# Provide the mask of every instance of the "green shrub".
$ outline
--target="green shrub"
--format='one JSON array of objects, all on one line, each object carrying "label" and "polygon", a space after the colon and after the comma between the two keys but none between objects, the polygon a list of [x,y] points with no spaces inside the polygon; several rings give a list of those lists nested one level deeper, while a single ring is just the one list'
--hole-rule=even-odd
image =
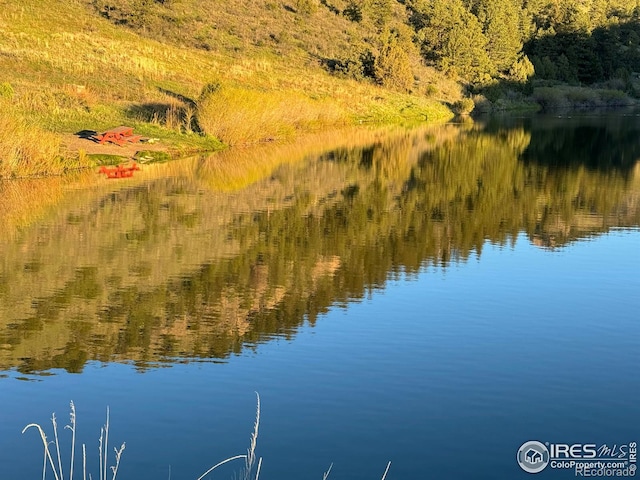
[{"label": "green shrub", "polygon": [[100,15],[117,25],[122,25],[136,29],[145,29],[151,26],[151,20],[152,4],[156,3],[161,4],[166,3],[156,0],[122,0],[116,3],[108,0],[93,0],[93,6]]},{"label": "green shrub", "polygon": [[433,97],[437,95],[439,90],[438,89],[434,84],[429,84],[425,89],[425,96],[429,97]]},{"label": "green shrub", "polygon": [[452,109],[454,113],[461,115],[467,115],[471,113],[474,109],[475,105],[474,101],[470,98],[464,98],[457,101],[452,105]]},{"label": "green shrub", "polygon": [[488,113],[494,110],[493,104],[486,96],[478,94],[473,96],[473,101],[475,106],[474,111],[481,113]]},{"label": "green shrub", "polygon": [[343,15],[348,19],[353,22],[361,22],[363,18],[362,7],[356,2],[352,0],[348,2],[346,7],[343,11]]},{"label": "green shrub", "polygon": [[330,72],[338,76],[346,78],[351,78],[357,80],[372,79],[376,79],[375,68],[375,63],[376,59],[369,49],[362,51],[355,48],[341,58],[327,60],[325,64]]},{"label": "green shrub", "polygon": [[599,101],[597,92],[590,89],[577,88],[568,90],[566,94],[567,99],[570,104],[580,107],[594,107],[598,105]]},{"label": "green shrub", "polygon": [[306,15],[310,15],[314,13],[318,10],[319,6],[319,0],[295,0],[295,8],[297,12]]},{"label": "green shrub", "polygon": [[201,91],[199,98],[199,102],[204,101],[219,91],[221,87],[221,83],[217,81],[213,81],[205,84]]},{"label": "green shrub", "polygon": [[0,98],[4,98],[8,99],[12,98],[14,94],[14,90],[10,83],[6,82],[0,84]]},{"label": "green shrub", "polygon": [[630,105],[632,102],[630,98],[622,91],[615,89],[608,89],[599,91],[601,100],[605,105],[610,106],[621,106]]},{"label": "green shrub", "polygon": [[542,87],[534,89],[533,96],[534,101],[538,103],[544,110],[559,108],[567,108],[569,104],[567,99],[559,89],[554,87]]},{"label": "green shrub", "polygon": [[392,31],[382,34],[382,46],[379,53],[374,62],[374,73],[376,81],[380,84],[386,87],[402,91],[409,91],[414,84],[414,78],[408,53],[407,52],[411,47],[411,42],[400,36],[398,32]]}]

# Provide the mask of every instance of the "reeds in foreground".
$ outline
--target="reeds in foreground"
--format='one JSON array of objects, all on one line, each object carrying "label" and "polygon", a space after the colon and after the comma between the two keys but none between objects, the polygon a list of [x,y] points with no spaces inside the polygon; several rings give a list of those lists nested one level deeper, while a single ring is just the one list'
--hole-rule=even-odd
[{"label": "reeds in foreground", "polygon": [[[241,475],[242,480],[258,480],[262,463],[262,457],[258,458],[256,466],[256,450],[260,418],[260,395],[256,392],[257,401],[256,414],[253,430],[250,436],[250,443],[246,453],[233,456],[219,462],[202,474],[197,480],[202,480],[218,467],[235,460],[244,459],[245,463],[244,470]],[[34,423],[28,424],[22,431],[23,435],[30,428],[36,428],[40,435],[44,449],[43,469],[42,478],[45,480],[47,472],[51,470],[56,480],[65,480],[61,457],[56,418],[54,413],[51,420],[53,425],[54,441],[50,443],[41,425]],[[107,406],[106,421],[101,430],[99,441],[99,480],[108,480],[108,471],[110,467],[112,475],[111,480],[116,480],[122,453],[126,447],[124,441],[119,448],[114,448],[115,454],[115,465],[108,467],[109,411]],[[74,402],[70,401],[70,424],[64,427],[72,432],[71,449],[71,455],[68,480],[73,480],[74,476],[76,429],[76,415]],[[87,480],[86,457],[86,446],[82,443],[83,460],[82,479]],[[391,464],[389,460],[381,480],[385,480]],[[333,466],[333,462],[323,476],[323,480],[327,480]],[[50,447],[51,443],[55,448],[53,455]],[[91,474],[87,477],[92,480]]]},{"label": "reeds in foreground", "polygon": [[[253,478],[252,473],[256,458],[255,453],[257,442],[258,433],[260,418],[260,395],[256,392],[257,401],[256,418],[253,431],[250,437],[250,444],[246,454],[237,455],[226,459],[218,463],[209,469],[196,480],[201,480],[215,469],[220,466],[233,460],[240,459],[245,459],[245,468],[242,476],[243,480],[250,480]],[[255,480],[258,480],[262,461],[260,456],[255,475]]]},{"label": "reeds in foreground", "polygon": [[[45,479],[49,466],[56,480],[64,480],[65,478],[61,459],[60,448],[56,418],[54,413],[51,420],[53,425],[55,454],[57,458],[57,462],[53,459],[50,447],[50,443],[43,429],[39,424],[33,423],[26,426],[22,431],[23,435],[30,428],[36,428],[40,435],[44,448],[43,471],[42,478]],[[99,480],[108,480],[108,443],[109,421],[109,409],[107,406],[107,412],[106,423],[101,429],[101,434],[99,440],[99,447],[100,463]],[[72,480],[74,476],[75,450],[76,430],[76,416],[74,403],[71,400],[70,405],[71,412],[70,415],[70,424],[64,427],[71,430],[72,436],[70,466],[69,471],[68,480]],[[122,453],[126,447],[124,442],[119,448],[114,448],[115,454],[115,465],[110,467],[112,474],[111,480],[116,480],[117,473]],[[83,480],[87,479],[86,462],[86,447],[84,443],[82,446],[83,456]],[[91,473],[88,478],[91,480]]]}]

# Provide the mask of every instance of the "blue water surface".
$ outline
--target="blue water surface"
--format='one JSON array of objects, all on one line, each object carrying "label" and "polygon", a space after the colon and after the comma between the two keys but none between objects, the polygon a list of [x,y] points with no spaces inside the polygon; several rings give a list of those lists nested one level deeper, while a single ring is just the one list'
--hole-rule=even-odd
[{"label": "blue water surface", "polygon": [[[41,423],[52,439],[49,415],[55,410],[64,446],[62,459],[69,459],[68,403],[73,400],[77,408],[79,441],[87,444],[88,468],[97,478],[98,438],[108,405],[110,409],[110,447],[126,442],[118,479],[195,479],[220,460],[246,451],[256,412],[256,393],[260,395],[260,420],[257,454],[263,458],[260,479],[320,478],[330,465],[333,479],[377,479],[392,461],[387,479],[426,478],[530,478],[516,463],[516,450],[526,441],[611,444],[640,440],[640,316],[640,230],[618,229],[555,249],[536,248],[523,233],[513,245],[485,244],[481,253],[445,267],[426,266],[417,273],[395,275],[381,288],[372,288],[364,299],[332,308],[312,325],[304,324],[292,338],[277,337],[219,363],[190,361],[140,372],[130,365],[89,363],[81,376],[60,371],[28,381],[6,378],[0,384],[0,479],[41,478],[42,448],[35,430],[19,433],[30,422]],[[243,465],[241,460],[224,466],[211,478],[231,478]],[[546,470],[540,478],[568,478],[574,473]]]}]

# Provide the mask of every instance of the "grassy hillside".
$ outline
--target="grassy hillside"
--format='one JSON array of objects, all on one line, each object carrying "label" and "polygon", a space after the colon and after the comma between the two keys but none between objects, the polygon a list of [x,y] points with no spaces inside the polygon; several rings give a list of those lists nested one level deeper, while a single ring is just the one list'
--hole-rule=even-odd
[{"label": "grassy hillside", "polygon": [[[353,60],[377,45],[372,35],[377,27],[375,14],[354,23],[341,13],[348,7],[347,2],[317,3],[311,0],[242,2],[235,0],[224,2],[185,0],[125,0],[118,2],[95,0],[0,0],[0,178],[41,172],[54,173],[95,163],[91,156],[80,154],[73,134],[84,129],[99,131],[121,124],[131,125],[142,135],[160,139],[160,143],[175,154],[220,148],[222,144],[243,144],[288,137],[298,132],[362,122],[388,122],[438,120],[452,115],[442,103],[456,101],[461,97],[460,86],[421,64],[419,53],[408,48],[401,60],[411,68],[411,86],[363,80],[353,68]],[[402,34],[406,11],[393,1],[384,20]]]}]

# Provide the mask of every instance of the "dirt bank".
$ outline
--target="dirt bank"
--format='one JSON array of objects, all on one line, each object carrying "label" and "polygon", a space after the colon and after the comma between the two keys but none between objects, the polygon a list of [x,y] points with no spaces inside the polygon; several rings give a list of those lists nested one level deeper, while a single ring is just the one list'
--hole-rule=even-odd
[{"label": "dirt bank", "polygon": [[169,153],[170,147],[161,141],[149,142],[128,143],[121,146],[116,144],[110,143],[101,144],[94,140],[73,134],[67,134],[62,137],[62,145],[66,155],[75,156],[82,150],[87,154],[92,155],[96,154],[113,155],[121,156],[127,158],[133,158],[138,151],[156,151]]}]

